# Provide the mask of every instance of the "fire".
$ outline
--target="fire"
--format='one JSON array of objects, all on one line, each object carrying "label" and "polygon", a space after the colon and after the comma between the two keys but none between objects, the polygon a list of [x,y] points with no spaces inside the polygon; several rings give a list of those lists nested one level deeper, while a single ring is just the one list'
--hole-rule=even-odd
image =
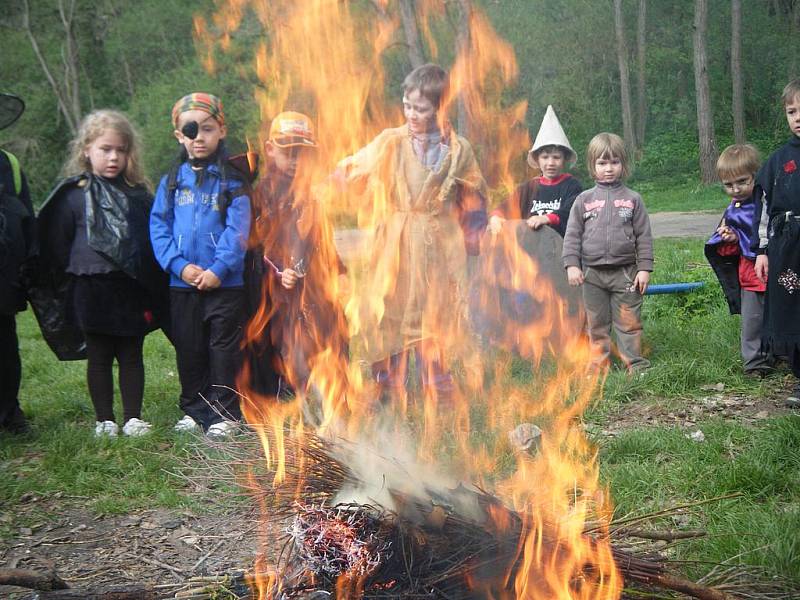
[{"label": "fire", "polygon": [[[296,305],[318,307],[310,314],[298,312],[282,334],[290,356],[296,349],[305,360],[283,362],[297,396],[277,398],[252,388],[253,365],[245,365],[239,378],[245,417],[259,437],[277,497],[292,498],[303,506],[293,532],[308,546],[311,533],[339,541],[358,568],[341,576],[335,591],[340,597],[358,597],[401,585],[393,578],[369,582],[366,574],[379,572],[377,551],[364,550],[342,512],[308,497],[316,476],[304,447],[310,435],[357,443],[365,465],[352,465],[361,482],[378,477],[374,492],[398,491],[386,503],[436,490],[455,489],[461,480],[491,491],[503,502],[468,516],[494,535],[517,530],[513,560],[486,573],[480,568],[465,569],[459,578],[487,598],[611,600],[621,595],[622,583],[607,538],[583,534],[590,521],[601,533],[613,509],[599,485],[595,452],[584,436],[580,419],[596,388],[598,375],[589,368],[595,356],[581,333],[581,323],[532,257],[522,250],[511,227],[483,239],[480,260],[469,259],[474,282],[459,302],[436,281],[402,281],[405,257],[376,248],[394,217],[390,168],[383,162],[358,186],[342,186],[339,175],[353,164],[349,158],[384,130],[404,123],[397,82],[386,75],[385,63],[403,60],[397,41],[403,36],[395,2],[358,3],[339,0],[219,0],[216,15],[195,18],[195,30],[208,69],[214,69],[216,53],[227,50],[243,23],[263,28],[263,40],[253,51],[252,71],[261,83],[252,91],[266,125],[282,110],[299,110],[312,116],[320,147],[292,184],[295,196],[305,199],[301,221],[317,223],[314,262],[309,267]],[[483,175],[493,189],[508,190],[519,180],[529,141],[524,127],[525,101],[503,106],[500,98],[518,77],[514,52],[476,9],[461,15],[460,31],[448,30],[452,9],[439,0],[414,2],[421,43],[434,61],[447,55],[442,42],[452,37],[458,49],[450,71],[450,93],[439,115],[442,129],[461,124],[476,151]],[[452,389],[443,395],[439,386],[424,386],[424,393],[402,391],[381,402],[366,357],[381,352],[368,339],[392,311],[388,301],[400,286],[425,285],[431,299],[422,309],[417,364],[444,365],[454,374]],[[331,223],[333,215],[355,222],[366,240],[363,255],[348,264],[347,278],[340,276]],[[278,311],[266,286],[258,310],[245,329],[245,344],[256,344],[275,327]],[[256,571],[270,574],[254,583],[262,599],[283,593],[276,556],[261,556]],[[506,435],[522,423],[536,423],[543,432],[534,452],[515,451]],[[327,511],[339,516],[322,524],[313,521]],[[509,302],[523,304],[519,315],[509,315]],[[387,474],[394,463],[405,465],[396,478]],[[443,376],[431,366],[422,380]],[[459,257],[464,253],[446,245],[441,250]],[[453,235],[447,243],[463,245],[463,238]],[[528,367],[527,373],[519,374],[520,357]],[[373,453],[385,460],[369,463]]]}]

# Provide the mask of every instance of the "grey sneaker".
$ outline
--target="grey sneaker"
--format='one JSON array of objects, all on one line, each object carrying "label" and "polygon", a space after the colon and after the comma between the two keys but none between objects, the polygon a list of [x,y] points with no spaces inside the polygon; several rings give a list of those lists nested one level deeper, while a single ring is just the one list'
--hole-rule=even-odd
[{"label": "grey sneaker", "polygon": [[101,422],[96,420],[95,433],[95,437],[117,437],[119,429],[117,425],[114,421],[107,420]]},{"label": "grey sneaker", "polygon": [[233,421],[225,420],[218,423],[213,424],[207,429],[206,435],[210,438],[218,439],[227,437],[235,433],[238,428],[238,423]]}]

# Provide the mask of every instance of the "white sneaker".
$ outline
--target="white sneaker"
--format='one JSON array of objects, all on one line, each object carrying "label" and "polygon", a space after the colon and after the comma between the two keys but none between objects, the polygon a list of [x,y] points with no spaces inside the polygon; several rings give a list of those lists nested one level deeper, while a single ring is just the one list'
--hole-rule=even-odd
[{"label": "white sneaker", "polygon": [[123,425],[122,431],[125,436],[138,437],[149,433],[151,429],[151,424],[140,419],[136,418],[131,418]]},{"label": "white sneaker", "polygon": [[108,420],[100,422],[96,420],[95,432],[95,436],[98,437],[108,436],[109,437],[116,437],[118,434],[118,425],[113,421]]},{"label": "white sneaker", "polygon": [[176,431],[182,432],[193,431],[199,427],[198,423],[189,415],[186,415],[182,418],[175,424],[174,429]]},{"label": "white sneaker", "polygon": [[225,420],[218,423],[213,424],[207,429],[206,435],[211,438],[217,438],[217,439],[226,437],[231,434],[235,433],[238,428],[238,423],[229,420]]}]

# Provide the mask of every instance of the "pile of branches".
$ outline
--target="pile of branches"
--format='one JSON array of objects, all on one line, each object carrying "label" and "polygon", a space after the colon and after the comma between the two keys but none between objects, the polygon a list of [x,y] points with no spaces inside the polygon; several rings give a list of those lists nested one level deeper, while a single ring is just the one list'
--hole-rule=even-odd
[{"label": "pile of branches", "polygon": [[[530,531],[530,516],[508,508],[499,498],[483,490],[460,486],[447,492],[420,485],[421,493],[410,494],[386,486],[392,509],[377,503],[338,503],[335,498],[344,487],[357,488],[362,481],[350,467],[352,456],[364,450],[341,440],[334,441],[307,434],[304,438],[286,440],[285,478],[276,486],[273,469],[266,468],[256,436],[240,436],[237,443],[226,442],[223,455],[205,460],[217,479],[226,470],[257,499],[271,532],[270,546],[280,549],[272,561],[279,570],[270,597],[286,600],[350,596],[369,600],[424,599],[469,600],[513,594],[515,576],[522,563],[521,543]],[[648,515],[603,526],[587,524],[583,540],[591,546],[610,542],[612,555],[625,583],[624,597],[676,598],[689,596],[703,600],[755,599],[762,600],[789,600],[794,592],[785,584],[747,567],[720,567],[701,582],[688,581],[671,568],[669,560],[654,548],[659,544],[662,549],[679,540],[699,536],[703,532],[655,532],[641,527]],[[599,566],[588,563],[572,576],[571,583],[577,598],[582,587],[597,585]],[[541,544],[551,551],[558,547],[554,527],[541,522]],[[668,510],[650,516],[669,516]],[[249,476],[240,477],[244,466]]]}]

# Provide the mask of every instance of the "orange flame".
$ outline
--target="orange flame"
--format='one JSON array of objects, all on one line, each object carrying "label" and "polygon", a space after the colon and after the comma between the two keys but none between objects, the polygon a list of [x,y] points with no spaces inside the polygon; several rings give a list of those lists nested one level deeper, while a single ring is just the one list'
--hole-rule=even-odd
[{"label": "orange flame", "polygon": [[[218,0],[219,10],[209,19],[195,17],[195,33],[210,71],[243,24],[263,27],[263,39],[254,50],[252,70],[260,82],[253,93],[261,112],[263,146],[272,117],[285,110],[301,111],[312,117],[319,144],[312,159],[302,161],[290,188],[299,241],[314,248],[300,289],[287,295],[274,274],[266,277],[259,304],[245,330],[245,345],[254,346],[276,334],[285,353],[271,359],[298,394],[293,398],[278,398],[253,389],[254,365],[245,363],[238,380],[245,417],[258,434],[275,487],[294,481],[296,498],[303,499],[302,472],[298,479],[287,478],[287,445],[302,442],[306,431],[360,441],[386,455],[413,451],[418,462],[436,465],[451,476],[493,490],[508,508],[522,514],[524,535],[519,539],[518,558],[488,586],[472,573],[465,578],[488,598],[611,600],[620,596],[622,585],[607,539],[583,535],[587,522],[608,522],[612,507],[599,486],[595,452],[585,437],[579,420],[598,384],[589,367],[596,357],[583,335],[581,318],[571,312],[535,259],[522,250],[510,226],[497,236],[484,236],[481,260],[467,259],[457,215],[446,190],[431,195],[431,203],[442,201],[441,213],[432,214],[397,208],[397,158],[380,138],[369,146],[371,165],[364,172],[364,148],[379,132],[403,123],[397,77],[388,75],[384,65],[403,63],[400,17],[392,15],[397,3],[377,0],[373,10],[347,0]],[[460,31],[448,30],[448,8],[440,0],[414,2],[422,46],[435,59],[454,38],[457,49],[450,73],[450,92],[438,117],[446,132],[452,115],[473,143],[483,175],[495,189],[512,189],[529,143],[523,121],[527,106],[523,100],[504,107],[502,95],[518,77],[514,52],[475,8],[462,15]],[[396,355],[395,370],[410,377],[414,361],[423,383],[439,380],[440,385],[423,385],[422,394],[399,389],[383,403],[369,368],[395,351],[373,334],[399,314],[396,298],[422,297],[421,305],[410,307],[418,316],[414,328],[398,319],[396,333],[414,329],[402,342],[416,352]],[[343,277],[334,244],[330,215],[356,222],[365,241]],[[534,452],[516,451],[507,434],[526,423],[536,423],[543,432]],[[256,583],[261,598],[271,597],[280,581],[264,556],[255,571],[270,574]],[[268,221],[252,240],[254,248],[285,252]],[[356,577],[341,577],[336,597],[361,597],[364,583]],[[509,318],[508,296],[524,298],[536,318]],[[429,258],[429,245],[436,244],[444,269],[436,278],[418,266]],[[508,512],[489,508],[489,519],[497,532],[509,528]],[[467,310],[467,281],[450,275],[474,270],[470,315]],[[480,314],[488,330],[477,340],[468,323]],[[419,227],[424,252],[416,256],[407,238]],[[480,172],[457,182],[481,190]],[[527,373],[520,373],[517,355],[527,364]],[[420,297],[407,294],[410,289],[425,292]]]}]

